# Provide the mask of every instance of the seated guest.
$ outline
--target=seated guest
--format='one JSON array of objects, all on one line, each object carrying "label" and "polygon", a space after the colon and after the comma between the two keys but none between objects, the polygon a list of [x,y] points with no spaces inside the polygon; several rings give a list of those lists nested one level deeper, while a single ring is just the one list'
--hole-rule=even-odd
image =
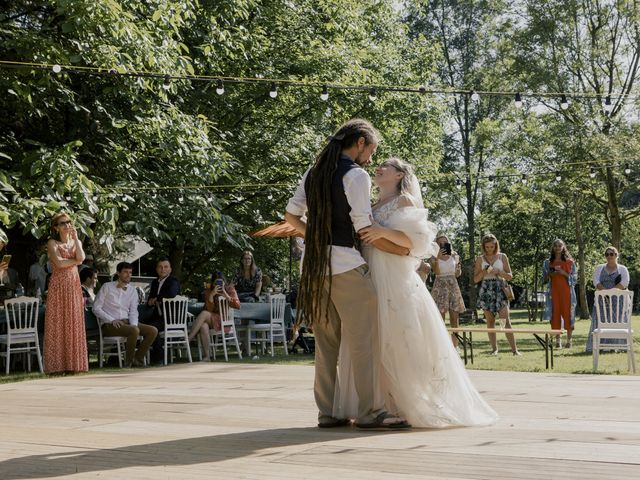
[{"label": "seated guest", "polygon": [[[164,298],[173,298],[180,294],[180,284],[177,278],[171,274],[172,270],[171,263],[167,257],[162,257],[157,261],[156,268],[157,278],[152,281],[147,302],[148,307],[152,307],[152,311],[148,319],[144,322],[155,327],[160,331],[164,331],[165,327],[162,309],[162,303]],[[151,354],[151,359],[152,363],[157,363],[162,361],[164,357],[164,347],[162,339],[159,335],[154,342]]]},{"label": "seated guest", "polygon": [[80,279],[82,291],[83,296],[85,300],[85,306],[90,309],[94,303],[96,295],[95,292],[95,288],[97,284],[97,280],[98,276],[96,271],[95,271],[90,267],[86,267],[79,272]]},{"label": "seated guest", "polygon": [[[133,268],[131,264],[126,262],[120,262],[117,266],[118,280],[105,283],[100,289],[95,299],[93,310],[101,327],[104,336],[121,336],[127,338],[126,355],[125,363],[127,367],[136,366],[143,366],[143,360],[150,346],[157,336],[158,331],[155,327],[138,323],[138,296],[135,288],[130,284]],[[137,339],[141,334],[143,340],[136,353]]]},{"label": "seated guest", "polygon": [[221,330],[221,320],[219,312],[219,297],[223,297],[227,299],[231,308],[240,309],[240,301],[233,285],[228,283],[224,277],[213,274],[211,282],[205,292],[205,307],[195,320],[189,336],[190,342],[199,332],[204,351],[204,356],[203,361],[210,361],[210,337],[209,332],[212,327],[216,332]]},{"label": "seated guest", "polygon": [[262,271],[256,266],[253,255],[250,251],[244,251],[240,260],[240,266],[236,273],[234,282],[240,301],[247,302],[253,302],[258,301],[262,286]]},{"label": "seated guest", "polygon": [[41,295],[46,291],[46,285],[47,273],[44,267],[46,263],[46,256],[39,257],[37,253],[34,253],[32,258],[33,262],[30,267],[28,276],[29,286],[29,291],[33,296],[37,296],[39,290]]}]

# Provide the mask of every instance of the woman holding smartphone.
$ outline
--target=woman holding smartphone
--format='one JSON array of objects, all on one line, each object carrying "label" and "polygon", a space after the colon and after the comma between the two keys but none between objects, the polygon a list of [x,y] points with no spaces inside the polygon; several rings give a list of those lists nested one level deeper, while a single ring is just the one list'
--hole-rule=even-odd
[{"label": "woman holding smartphone", "polygon": [[231,308],[240,309],[240,301],[237,293],[232,283],[227,283],[225,278],[220,271],[212,275],[211,282],[205,291],[205,306],[202,312],[197,316],[195,320],[189,336],[189,342],[199,334],[203,346],[204,354],[203,361],[210,362],[210,328],[220,332],[221,326],[221,320],[219,312],[219,297],[223,297],[227,299]]},{"label": "woman holding smartphone", "polygon": [[[430,259],[430,264],[435,274],[435,279],[431,294],[443,319],[443,321],[448,310],[450,324],[453,329],[459,327],[459,314],[464,312],[465,306],[458,283],[457,279],[461,274],[461,266],[459,256],[456,252],[452,250],[451,243],[446,235],[440,234],[435,241],[440,247],[438,255]],[[458,348],[458,339],[453,333],[451,336],[454,346]]]},{"label": "woman holding smartphone", "polygon": [[[565,329],[567,333],[567,341],[564,348],[572,348],[572,332],[575,321],[575,309],[577,301],[574,288],[577,281],[577,276],[575,264],[564,242],[560,239],[555,239],[552,245],[549,258],[544,261],[543,268],[542,281],[549,284],[546,294],[546,300],[545,319],[551,319],[551,329]],[[556,348],[561,348],[561,337],[559,334],[556,338]]]},{"label": "woman holding smartphone", "polygon": [[[493,234],[487,234],[482,238],[481,247],[483,254],[476,258],[474,266],[474,281],[481,284],[478,296],[478,307],[483,309],[488,328],[495,328],[496,315],[503,319],[505,328],[512,328],[509,316],[509,302],[503,290],[506,283],[513,278],[508,258],[505,254],[500,252],[499,242]],[[513,355],[521,355],[517,349],[515,337],[512,333],[505,333]],[[488,333],[488,335],[492,350],[491,355],[498,355],[497,339],[495,333]]]},{"label": "woman holding smartphone", "polygon": [[84,262],[85,256],[81,242],[69,216],[65,213],[58,213],[52,218],[50,230],[52,238],[47,243],[48,258],[53,268],[48,290],[44,330],[44,368],[46,373],[84,372],[88,371],[88,363],[82,290],[77,266]]}]

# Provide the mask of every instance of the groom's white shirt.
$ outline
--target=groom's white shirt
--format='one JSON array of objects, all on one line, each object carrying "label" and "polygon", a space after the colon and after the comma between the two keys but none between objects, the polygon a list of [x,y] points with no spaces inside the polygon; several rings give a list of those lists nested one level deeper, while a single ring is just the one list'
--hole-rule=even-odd
[{"label": "groom's white shirt", "polygon": [[[351,208],[350,215],[356,232],[371,225],[372,212],[370,200],[371,180],[367,172],[361,168],[352,168],[343,176],[343,182],[346,198]],[[336,275],[356,268],[361,265],[366,263],[360,252],[354,247],[332,246],[331,263],[332,274]],[[293,215],[302,216],[307,212],[307,204],[305,188],[305,182],[310,169],[308,169],[303,176],[293,196],[288,202],[286,211]]]}]

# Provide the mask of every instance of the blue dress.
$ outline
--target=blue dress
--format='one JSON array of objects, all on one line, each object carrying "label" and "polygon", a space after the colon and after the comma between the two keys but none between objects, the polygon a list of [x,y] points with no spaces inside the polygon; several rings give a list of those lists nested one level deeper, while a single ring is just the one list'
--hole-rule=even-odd
[{"label": "blue dress", "polygon": [[[602,298],[598,305],[594,304],[591,316],[591,324],[587,341],[585,351],[591,353],[593,349],[593,340],[592,335],[593,331],[596,327],[596,308],[600,308],[602,313],[604,307],[602,303]],[[616,283],[615,279],[620,274],[617,268],[613,273],[608,273],[605,268],[603,268],[599,278],[599,283],[601,283],[605,289],[610,289],[615,287]],[[600,343],[610,345],[625,345],[626,341],[623,339],[602,339]],[[617,298],[612,298],[613,306],[612,310],[615,318],[619,313],[619,309],[617,307]]]}]

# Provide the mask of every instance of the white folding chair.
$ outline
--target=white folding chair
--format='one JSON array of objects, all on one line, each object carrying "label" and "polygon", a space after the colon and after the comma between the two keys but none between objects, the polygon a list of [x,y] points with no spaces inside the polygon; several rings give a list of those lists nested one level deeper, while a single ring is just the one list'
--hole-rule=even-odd
[{"label": "white folding chair", "polygon": [[233,311],[229,306],[227,299],[221,296],[218,298],[219,306],[219,312],[221,320],[221,326],[220,330],[210,329],[210,346],[214,361],[216,358],[216,351],[217,347],[222,346],[224,351],[225,361],[228,361],[228,354],[227,343],[232,342],[235,344],[239,359],[242,359],[242,354],[240,349],[234,320]]},{"label": "white folding chair", "polygon": [[[594,305],[596,324],[593,333],[593,368],[597,371],[599,351],[613,349],[627,351],[628,367],[635,374],[635,361],[633,345],[633,331],[631,327],[631,318],[634,292],[628,290],[609,289],[595,291]],[[615,344],[601,342],[605,339],[622,339],[625,343]]]},{"label": "white folding chair", "polygon": [[188,322],[188,298],[183,296],[177,296],[171,299],[165,298],[162,305],[165,325],[165,331],[158,333],[164,340],[164,364],[167,365],[169,347],[178,349],[185,348],[190,363],[192,359],[188,337],[187,320]]},{"label": "white folding chair", "polygon": [[42,356],[41,356],[37,326],[39,300],[34,297],[22,297],[10,299],[4,301],[7,327],[7,333],[0,336],[0,344],[6,344],[6,352],[0,352],[0,356],[6,357],[6,374],[9,374],[10,368],[10,359],[12,353],[25,353],[27,357],[27,363],[28,371],[31,371],[31,355],[36,354],[40,371],[43,372]]},{"label": "white folding chair", "polygon": [[286,329],[284,323],[284,318],[286,302],[286,298],[284,294],[273,294],[270,298],[270,324],[255,324],[250,327],[252,332],[261,333],[260,337],[252,337],[248,333],[248,339],[249,343],[248,348],[250,352],[252,343],[259,343],[264,344],[268,341],[270,342],[271,356],[274,357],[274,341],[283,343],[285,354],[288,355],[286,335]]},{"label": "white folding chair", "polygon": [[113,357],[117,357],[119,366],[121,369],[125,360],[126,350],[126,337],[120,336],[104,336],[102,330],[102,325],[98,328],[99,334],[99,350],[98,354],[99,364],[99,368],[103,368],[103,362],[105,358]]}]

